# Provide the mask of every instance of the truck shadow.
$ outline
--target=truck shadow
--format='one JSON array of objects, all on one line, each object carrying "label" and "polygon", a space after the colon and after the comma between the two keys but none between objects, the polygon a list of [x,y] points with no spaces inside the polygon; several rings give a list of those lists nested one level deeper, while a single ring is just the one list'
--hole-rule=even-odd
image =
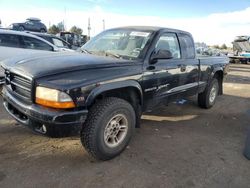
[{"label": "truck shadow", "polygon": [[[216,104],[210,109],[203,109],[198,106],[197,102],[196,97],[186,98],[186,102],[184,104],[172,103],[167,106],[162,106],[156,109],[151,112],[144,113],[142,117],[142,127],[144,123],[148,124],[150,122],[154,122],[154,125],[161,124],[167,122],[166,126],[171,126],[171,123],[175,125],[176,123],[180,123],[186,121],[190,121],[201,117],[214,116],[214,118],[217,116],[222,116],[233,117],[233,114],[240,114],[244,115],[248,114],[250,110],[249,107],[249,102],[247,98],[230,95],[225,95],[225,94],[218,97]],[[235,107],[240,106],[241,104],[241,109]]]},{"label": "truck shadow", "polygon": [[250,77],[244,76],[231,75],[227,77],[224,81],[224,83],[234,83],[245,84],[249,84],[250,82]]},{"label": "truck shadow", "polygon": [[230,71],[241,72],[245,72],[250,73],[250,69],[245,69],[247,70],[243,69],[245,70],[240,69],[230,68]]},{"label": "truck shadow", "polygon": [[250,70],[250,65],[234,64],[230,64],[230,70],[233,69],[237,69],[236,71],[240,70],[239,69],[243,69]]}]

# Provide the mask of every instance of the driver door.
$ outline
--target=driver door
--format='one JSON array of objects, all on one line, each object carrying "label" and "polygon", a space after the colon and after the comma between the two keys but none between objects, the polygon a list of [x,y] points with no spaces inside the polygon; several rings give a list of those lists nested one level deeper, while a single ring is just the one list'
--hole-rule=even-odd
[{"label": "driver door", "polygon": [[156,40],[156,44],[154,48],[154,52],[156,53],[160,50],[170,51],[172,55],[172,59],[158,59],[152,64],[151,60],[144,65],[143,81],[144,93],[144,98],[146,102],[146,108],[153,108],[153,107],[163,103],[168,103],[168,102],[176,99],[178,95],[181,91],[181,86],[185,84],[182,81],[181,76],[185,71],[185,67],[181,67],[183,64],[183,59],[181,59],[181,52],[179,42],[176,33],[166,32],[168,33],[162,33]]}]

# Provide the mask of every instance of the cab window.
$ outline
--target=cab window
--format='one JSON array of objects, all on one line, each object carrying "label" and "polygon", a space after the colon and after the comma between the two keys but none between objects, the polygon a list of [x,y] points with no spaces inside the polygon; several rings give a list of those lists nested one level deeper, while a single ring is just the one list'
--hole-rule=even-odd
[{"label": "cab window", "polygon": [[67,48],[69,47],[65,44],[67,43],[65,43],[61,40],[56,38],[52,38],[53,44],[58,47],[62,47]]},{"label": "cab window", "polygon": [[171,52],[173,59],[179,59],[181,57],[180,53],[180,49],[178,41],[176,34],[172,33],[166,33],[161,36],[160,37],[155,47],[156,51],[161,50],[169,50],[167,51]]}]

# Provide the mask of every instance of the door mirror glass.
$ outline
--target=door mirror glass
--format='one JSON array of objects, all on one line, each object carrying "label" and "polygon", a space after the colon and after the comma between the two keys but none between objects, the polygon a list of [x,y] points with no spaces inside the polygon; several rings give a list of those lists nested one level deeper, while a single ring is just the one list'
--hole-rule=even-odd
[{"label": "door mirror glass", "polygon": [[162,59],[171,59],[173,58],[172,54],[169,50],[165,50],[161,49],[157,51],[154,51],[151,57],[151,64],[153,64],[157,62],[157,60]]}]

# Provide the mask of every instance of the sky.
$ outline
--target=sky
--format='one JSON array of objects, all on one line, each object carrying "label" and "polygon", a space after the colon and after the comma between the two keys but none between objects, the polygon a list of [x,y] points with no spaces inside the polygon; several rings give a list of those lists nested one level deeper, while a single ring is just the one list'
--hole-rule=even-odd
[{"label": "sky", "polygon": [[103,20],[105,20],[105,29],[116,27],[131,25],[144,25],[168,27],[185,30],[192,33],[196,42],[204,42],[210,45],[222,45],[223,43],[230,45],[234,38],[239,35],[250,35],[250,0],[213,0],[199,1],[195,0],[191,1],[179,0],[156,0],[152,1],[132,0],[71,0],[27,0],[23,1],[17,0],[0,0],[0,18],[2,22],[2,26],[7,26],[15,22],[21,22],[30,17],[38,17],[48,26],[64,21],[66,25],[66,30],[75,25],[82,28],[84,33],[87,34],[88,18],[90,18],[91,26],[91,36],[94,36],[103,30]]}]

